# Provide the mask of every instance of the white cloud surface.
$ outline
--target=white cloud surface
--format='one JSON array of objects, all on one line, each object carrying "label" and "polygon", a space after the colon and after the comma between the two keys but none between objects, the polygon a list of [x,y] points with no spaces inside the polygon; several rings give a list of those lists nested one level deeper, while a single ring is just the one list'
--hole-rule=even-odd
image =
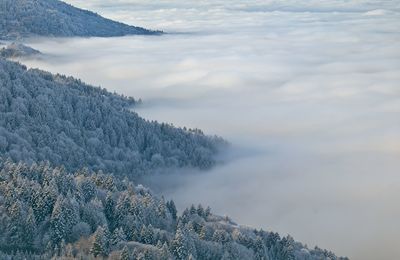
[{"label": "white cloud surface", "polygon": [[41,60],[23,60],[27,65],[82,78],[84,81],[145,100],[145,104],[138,112],[147,118],[204,129],[209,133],[221,135],[232,142],[235,159],[209,172],[189,175],[180,173],[150,181],[153,186],[163,183],[162,192],[171,197],[182,207],[193,201],[211,205],[216,212],[229,215],[240,223],[293,235],[297,240],[331,249],[340,255],[346,255],[354,259],[399,259],[397,243],[400,232],[400,205],[398,201],[400,194],[400,61],[400,4],[396,1],[229,1],[190,1],[98,0],[94,1],[68,0],[72,4],[96,11],[108,17],[129,23],[155,29],[161,29],[171,33],[161,37],[127,37],[107,39],[31,39],[30,44],[46,54]]}]

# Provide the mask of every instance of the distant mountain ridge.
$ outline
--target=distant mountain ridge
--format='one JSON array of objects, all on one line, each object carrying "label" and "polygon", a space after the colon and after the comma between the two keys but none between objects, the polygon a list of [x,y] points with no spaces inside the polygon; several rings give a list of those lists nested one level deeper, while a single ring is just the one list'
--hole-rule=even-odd
[{"label": "distant mountain ridge", "polygon": [[139,27],[133,26],[110,20],[90,11],[77,8],[64,2],[57,0],[1,0],[0,7],[0,39],[11,40],[32,36],[72,37],[74,36],[83,37],[109,37],[131,35],[157,35],[163,32],[149,30]]}]

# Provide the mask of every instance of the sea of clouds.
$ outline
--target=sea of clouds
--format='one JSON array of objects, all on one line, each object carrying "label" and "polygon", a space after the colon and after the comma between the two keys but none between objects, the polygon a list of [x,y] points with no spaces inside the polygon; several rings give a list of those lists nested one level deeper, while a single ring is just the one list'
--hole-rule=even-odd
[{"label": "sea of clouds", "polygon": [[78,77],[89,83],[128,95],[143,99],[144,105],[136,110],[147,119],[170,122],[176,125],[201,128],[207,133],[221,135],[232,143],[231,151],[221,157],[225,162],[209,172],[177,173],[145,180],[155,190],[176,201],[181,209],[193,202],[210,205],[216,213],[229,215],[239,223],[291,235],[310,246],[317,245],[353,259],[399,259],[398,238],[400,231],[400,74],[400,1],[321,1],[311,0],[269,1],[207,0],[201,1],[85,0],[67,0],[71,4],[98,12],[107,17],[131,24],[169,32],[162,37],[144,36],[103,39],[29,39],[28,44],[46,54],[38,59],[21,60],[26,65]]}]

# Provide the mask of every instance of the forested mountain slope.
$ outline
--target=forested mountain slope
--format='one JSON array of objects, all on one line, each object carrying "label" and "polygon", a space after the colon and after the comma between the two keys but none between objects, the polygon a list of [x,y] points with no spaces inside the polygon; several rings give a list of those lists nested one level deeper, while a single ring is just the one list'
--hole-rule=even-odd
[{"label": "forested mountain slope", "polygon": [[213,215],[209,208],[205,209],[201,205],[187,209],[178,217],[174,202],[155,197],[146,189],[127,181],[121,181],[108,175],[91,173],[85,169],[70,174],[62,168],[53,168],[46,164],[34,164],[30,166],[21,163],[17,164],[0,160],[0,259],[7,259],[79,259],[90,259],[107,257],[113,259],[251,259],[288,260],[340,259],[331,252],[317,248],[312,250],[293,240],[290,236],[281,238],[277,233],[267,232],[239,226],[227,218]]},{"label": "forested mountain slope", "polygon": [[121,176],[135,177],[154,170],[181,167],[196,167],[204,169],[208,168],[215,164],[214,156],[225,143],[221,138],[205,136],[200,130],[189,130],[175,128],[167,124],[146,121],[128,109],[137,102],[133,99],[110,93],[105,90],[87,85],[76,79],[59,75],[55,75],[35,69],[28,70],[22,65],[9,61],[0,58],[0,156],[14,160],[30,163],[41,161],[50,161],[54,166],[62,165],[72,171],[85,167],[95,171],[102,170]]},{"label": "forested mountain slope", "polygon": [[4,58],[9,58],[24,57],[33,56],[41,54],[40,52],[32,48],[27,46],[20,43],[13,42],[5,47],[1,48],[0,51],[0,56]]},{"label": "forested mountain slope", "polygon": [[59,37],[82,36],[88,37],[90,36],[107,37],[128,35],[141,34],[160,34],[161,32],[153,31],[138,27],[131,26],[104,18],[99,15],[89,11],[76,8],[68,4],[58,0],[0,0],[0,39],[14,39],[31,36],[52,36]]}]

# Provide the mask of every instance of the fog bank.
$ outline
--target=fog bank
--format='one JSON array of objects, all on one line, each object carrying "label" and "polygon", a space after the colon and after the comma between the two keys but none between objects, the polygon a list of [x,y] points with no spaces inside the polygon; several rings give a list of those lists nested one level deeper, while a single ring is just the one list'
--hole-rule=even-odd
[{"label": "fog bank", "polygon": [[336,254],[348,256],[352,259],[398,259],[397,239],[400,232],[400,205],[398,201],[400,194],[400,46],[400,5],[394,1],[333,1],[329,4],[313,1],[239,1],[149,1],[139,0],[97,1],[68,0],[72,4],[97,11],[108,17],[152,29],[161,29],[171,33],[160,37],[128,37],[104,39],[30,39],[28,44],[46,54],[38,59],[21,61],[29,66],[78,77],[89,83],[128,95],[144,99],[144,105],[136,110],[145,118],[174,123],[179,126],[196,127],[224,137],[232,143],[232,149],[226,157],[228,162],[208,172],[194,173],[175,173],[169,176],[159,176],[146,181],[156,190],[175,200],[181,209],[193,202],[209,205],[219,214],[227,214],[239,223],[292,235],[297,240],[333,250]]}]

